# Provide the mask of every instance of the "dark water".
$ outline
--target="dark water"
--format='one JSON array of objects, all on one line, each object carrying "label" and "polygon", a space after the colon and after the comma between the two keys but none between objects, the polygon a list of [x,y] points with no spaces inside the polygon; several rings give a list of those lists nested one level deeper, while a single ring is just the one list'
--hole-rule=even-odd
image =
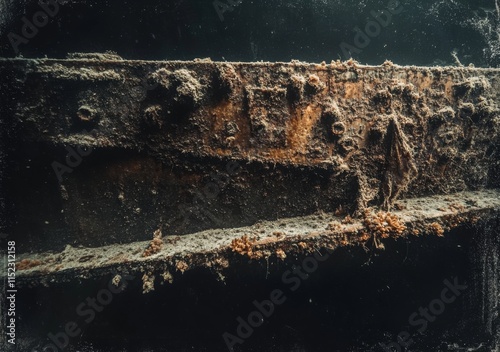
[{"label": "dark water", "polygon": [[[289,61],[293,59],[316,62],[346,59],[349,53],[361,63],[380,64],[387,59],[399,64],[414,65],[434,65],[455,64],[451,53],[455,52],[461,63],[485,67],[499,65],[500,41],[498,37],[499,16],[494,0],[460,1],[453,0],[423,1],[409,0],[400,2],[367,0],[349,2],[337,0],[261,0],[232,0],[236,5],[229,5],[229,0],[183,0],[167,1],[72,0],[64,2],[47,25],[42,26],[34,38],[17,46],[20,54],[26,57],[63,57],[69,52],[100,52],[111,50],[128,59],[187,59],[210,57],[214,60],[241,61]],[[21,34],[24,14],[30,21],[41,7],[33,0],[28,7],[10,0],[3,0],[4,8],[2,12],[5,19],[0,40],[0,56],[15,56],[15,51],[8,38],[8,33]],[[386,14],[392,5],[395,13]],[[356,35],[360,40],[356,46]]]}]

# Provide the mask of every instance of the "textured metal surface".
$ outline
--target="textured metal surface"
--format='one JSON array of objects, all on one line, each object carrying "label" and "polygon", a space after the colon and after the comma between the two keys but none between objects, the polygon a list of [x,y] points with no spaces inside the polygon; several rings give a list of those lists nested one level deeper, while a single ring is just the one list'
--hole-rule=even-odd
[{"label": "textured metal surface", "polygon": [[[379,67],[361,66],[352,61],[327,64],[289,63],[224,63],[201,60],[189,62],[162,62],[126,61],[112,55],[74,54],[67,60],[4,59],[0,61],[2,108],[10,141],[29,152],[22,154],[14,188],[17,222],[13,230],[27,238],[23,250],[64,248],[66,244],[92,246],[147,240],[158,227],[167,235],[180,235],[217,227],[235,227],[249,225],[258,220],[271,220],[340,209],[360,215],[367,206],[380,206],[385,210],[393,209],[398,198],[419,197],[498,187],[500,119],[498,115],[499,87],[498,69],[401,67],[388,62]],[[69,155],[68,145],[81,153],[81,158]],[[26,185],[37,185],[33,193]],[[36,148],[36,159],[30,156]]]}]

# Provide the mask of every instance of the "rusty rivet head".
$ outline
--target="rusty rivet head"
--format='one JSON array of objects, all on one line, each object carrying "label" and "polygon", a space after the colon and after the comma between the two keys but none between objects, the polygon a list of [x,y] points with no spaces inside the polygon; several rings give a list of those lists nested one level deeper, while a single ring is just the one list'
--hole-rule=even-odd
[{"label": "rusty rivet head", "polygon": [[86,105],[84,105],[80,107],[77,112],[77,115],[80,120],[84,122],[92,121],[96,116],[96,111],[90,107]]},{"label": "rusty rivet head", "polygon": [[346,129],[345,125],[343,122],[339,121],[333,123],[331,129],[333,134],[337,136],[343,135],[345,133]]}]

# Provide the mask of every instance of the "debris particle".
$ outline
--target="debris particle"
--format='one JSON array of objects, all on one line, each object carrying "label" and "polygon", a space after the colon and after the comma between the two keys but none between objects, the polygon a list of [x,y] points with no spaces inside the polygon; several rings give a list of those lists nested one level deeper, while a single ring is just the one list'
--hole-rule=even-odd
[{"label": "debris particle", "polygon": [[281,259],[282,260],[284,260],[287,256],[285,252],[284,253],[283,249],[277,249],[276,252],[277,257]]},{"label": "debris particle", "polygon": [[144,273],[143,277],[142,275],[143,287],[143,294],[149,293],[150,292],[154,290],[154,284],[155,276],[151,273],[147,273],[149,274]]},{"label": "debris particle", "polygon": [[444,235],[444,230],[441,225],[442,224],[436,223],[438,222],[434,222],[429,225],[429,227],[430,231],[434,234],[440,237],[443,237]]},{"label": "debris particle", "polygon": [[162,274],[163,281],[168,283],[171,284],[173,283],[173,277],[171,273],[168,270],[166,271]]},{"label": "debris particle", "polygon": [[178,270],[182,273],[183,273],[189,269],[189,268],[188,264],[184,261],[181,260],[177,262],[176,266],[177,270]]},{"label": "debris particle", "polygon": [[112,284],[116,287],[118,287],[119,286],[122,279],[121,275],[118,274],[114,276],[112,280]]}]

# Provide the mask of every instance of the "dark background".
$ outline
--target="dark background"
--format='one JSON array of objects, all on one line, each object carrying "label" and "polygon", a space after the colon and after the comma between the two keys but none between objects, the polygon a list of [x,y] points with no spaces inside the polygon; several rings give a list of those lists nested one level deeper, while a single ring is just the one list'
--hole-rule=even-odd
[{"label": "dark background", "polygon": [[[231,11],[224,12],[222,22],[214,7],[213,0],[152,0],[148,1],[98,0],[60,0],[65,2],[51,21],[28,43],[19,45],[19,55],[26,57],[65,57],[68,52],[101,52],[111,50],[128,59],[181,60],[210,57],[214,60],[241,61],[289,61],[293,59],[316,62],[345,59],[340,48],[342,42],[353,44],[356,26],[363,28],[371,18],[370,12],[384,9],[390,1],[362,0],[352,2],[336,0],[244,0]],[[499,66],[498,16],[494,0],[456,1],[445,0],[401,0],[402,12],[393,16],[391,23],[380,32],[361,53],[356,53],[352,56],[361,63],[380,64],[387,58],[398,64],[425,65],[442,65],[455,63],[450,52],[455,51],[463,65],[473,64],[477,66]],[[16,55],[7,37],[10,32],[20,34],[23,15],[31,20],[40,7],[35,0],[18,1],[0,0],[0,51],[0,57],[12,57]],[[225,4],[229,0],[219,0]]]}]

